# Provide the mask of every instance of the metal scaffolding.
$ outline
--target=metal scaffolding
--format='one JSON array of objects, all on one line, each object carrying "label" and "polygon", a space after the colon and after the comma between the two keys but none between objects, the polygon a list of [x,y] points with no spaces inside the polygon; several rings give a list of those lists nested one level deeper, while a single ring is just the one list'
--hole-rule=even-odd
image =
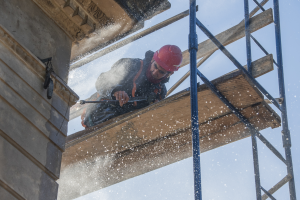
[{"label": "metal scaffolding", "polygon": [[[282,53],[280,29],[279,8],[279,4],[278,0],[273,0],[274,10],[274,18],[276,42],[277,62],[273,61],[278,68],[278,76],[280,99],[284,100],[280,103],[274,98],[254,79],[252,75],[251,62],[252,64],[250,38],[260,47],[265,54],[269,54],[250,33],[249,26],[249,18],[258,10],[253,11],[249,14],[248,0],[244,0],[246,48],[247,52],[247,61],[248,71],[244,68],[216,38],[196,17],[196,0],[190,0],[190,28],[189,41],[190,63],[190,82],[191,104],[191,110],[193,149],[194,186],[195,199],[198,200],[202,199],[201,182],[200,157],[199,131],[197,93],[197,75],[211,90],[227,107],[231,109],[234,114],[244,123],[251,132],[255,180],[256,192],[256,199],[259,200],[270,198],[275,199],[272,194],[289,181],[289,191],[291,200],[296,200],[296,195],[293,168],[291,150],[291,139],[288,124],[284,81],[283,70]],[[281,113],[282,121],[282,136],[283,146],[285,150],[285,158],[281,155],[271,143],[242,115],[240,111],[233,106],[218,90],[197,68],[197,54],[198,46],[196,30],[197,25],[221,51],[233,62],[235,66],[245,74],[256,88],[263,94],[278,108]],[[264,189],[261,185],[260,180],[259,164],[256,138],[260,139],[280,160],[286,164],[287,168],[287,175],[282,180],[269,190]],[[259,9],[264,10],[263,5],[269,0],[265,0],[259,3],[256,0],[252,0],[257,4]],[[212,53],[209,55],[204,57],[205,61]],[[261,195],[261,190],[266,194]]]},{"label": "metal scaffolding", "polygon": [[[202,200],[201,179],[200,151],[198,109],[197,84],[197,75],[208,87],[238,118],[250,130],[251,134],[255,184],[257,200],[274,199],[273,194],[286,183],[289,183],[289,188],[290,200],[296,200],[296,194],[293,168],[291,150],[291,139],[288,124],[284,80],[280,29],[279,6],[279,0],[273,0],[274,14],[275,33],[277,61],[273,59],[273,63],[278,67],[279,98],[274,98],[252,75],[251,39],[266,55],[269,55],[268,51],[251,35],[250,24],[250,18],[254,16],[256,12],[260,10],[265,11],[263,7],[269,0],[263,0],[259,3],[257,0],[253,0],[257,6],[250,13],[249,10],[248,0],[244,0],[244,20],[238,25],[245,26],[246,49],[247,59],[247,69],[245,69],[224,46],[239,39],[241,35],[235,37],[231,41],[227,40],[222,44],[196,17],[197,8],[196,4],[196,0],[190,0],[190,9],[160,23],[152,27],[115,44],[108,48],[98,52],[91,56],[72,64],[72,70],[84,64],[104,55],[151,33],[183,18],[189,15],[190,19],[189,29],[189,46],[188,50],[190,55],[190,71],[185,74],[176,84],[169,89],[167,96],[173,91],[190,75],[191,122],[193,153],[194,189],[195,200]],[[268,100],[268,102],[273,104],[281,113],[282,137],[283,146],[285,150],[285,157],[273,146],[241,112],[241,111],[231,104],[219,90],[197,68],[207,60],[219,48],[247,78]],[[260,177],[257,143],[257,138],[263,142],[287,167],[287,175],[270,189],[267,190],[261,186]],[[199,45],[197,39],[196,26],[198,26],[218,48],[206,50],[206,52],[201,54],[202,59],[197,63],[197,53]],[[73,111],[73,118],[77,117],[82,108],[75,108],[79,111]],[[182,67],[188,63],[188,59],[183,62]],[[228,33],[221,32],[223,35]],[[72,109],[71,111],[71,119],[72,117]],[[188,53],[187,51],[182,54]]]}]

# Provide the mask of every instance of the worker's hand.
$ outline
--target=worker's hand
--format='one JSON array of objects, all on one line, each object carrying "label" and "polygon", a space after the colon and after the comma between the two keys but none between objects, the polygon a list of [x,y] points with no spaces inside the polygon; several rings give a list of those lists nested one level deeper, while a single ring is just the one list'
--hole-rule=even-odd
[{"label": "worker's hand", "polygon": [[129,97],[127,93],[124,91],[118,91],[114,93],[114,95],[116,98],[116,100],[119,100],[119,104],[121,107],[129,101]]}]

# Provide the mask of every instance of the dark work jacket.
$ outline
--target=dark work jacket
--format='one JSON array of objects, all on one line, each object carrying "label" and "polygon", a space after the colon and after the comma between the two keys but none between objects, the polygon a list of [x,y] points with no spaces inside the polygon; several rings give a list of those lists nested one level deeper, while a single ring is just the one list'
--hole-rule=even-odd
[{"label": "dark work jacket", "polygon": [[[155,53],[151,51],[147,51],[143,60],[143,66],[142,70],[140,74],[135,81],[136,85],[135,97],[142,96],[148,98],[148,101],[143,101],[137,102],[136,107],[133,102],[129,102],[123,106],[108,104],[103,104],[89,105],[84,122],[87,127],[90,127],[96,125],[119,115],[123,114],[148,106],[152,102],[156,100],[160,100],[165,98],[167,91],[165,85],[166,82],[168,82],[169,78],[165,78],[159,84],[154,84],[148,81],[146,74],[148,67],[150,67],[151,60],[154,54]],[[123,58],[116,62],[109,71],[102,73],[98,78],[95,85],[98,93],[101,96],[97,99],[116,99],[113,95],[116,91],[124,91],[128,94],[129,98],[133,97],[132,93],[133,87],[133,81],[136,76],[141,68],[141,59],[137,59]]]}]

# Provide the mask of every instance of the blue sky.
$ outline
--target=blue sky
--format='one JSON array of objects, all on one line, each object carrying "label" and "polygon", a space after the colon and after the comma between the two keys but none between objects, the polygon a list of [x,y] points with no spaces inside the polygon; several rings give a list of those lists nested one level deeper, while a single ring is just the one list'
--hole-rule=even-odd
[{"label": "blue sky", "polygon": [[[201,163],[203,199],[207,200],[240,199],[255,199],[255,190],[251,143],[250,137],[205,153],[201,154]],[[130,199],[134,200],[167,199],[177,200],[182,199],[194,199],[192,163],[193,159],[189,158],[181,161],[89,194],[77,199],[81,200],[100,199],[109,200],[116,199],[120,200]],[[292,152],[296,185],[296,191],[299,198],[300,192],[300,130],[300,116],[299,100],[300,96],[299,61],[300,28],[299,24],[300,14],[300,0],[280,0],[281,27],[283,50],[283,59],[289,123],[292,140]],[[144,53],[148,50],[156,50],[166,44],[176,44],[184,51],[188,48],[189,21],[187,17],[150,35],[138,40],[96,60],[70,73],[69,85],[79,95],[82,100],[96,92],[94,84],[100,73],[109,70],[111,65],[119,59],[124,57],[133,58],[144,58]],[[198,0],[199,9],[197,17],[213,34],[217,34],[239,23],[244,18],[243,0]],[[274,156],[258,139],[259,159],[262,187],[269,189],[286,175],[286,168],[276,156]],[[199,69],[210,80],[236,69],[229,59],[217,50]],[[172,6],[169,10],[145,22],[145,29],[152,26],[189,8],[189,1],[181,0],[170,0]],[[270,24],[252,35],[276,58],[274,24]],[[277,72],[276,65],[273,71],[256,79],[275,97],[279,97]],[[246,56],[245,37],[226,47],[242,65],[246,65]],[[284,155],[281,138],[281,128],[272,130],[268,129],[260,132]],[[189,70],[189,66],[185,66],[172,76],[170,82],[166,85],[169,89],[183,74]],[[69,122],[69,134],[82,130],[80,119],[77,118]],[[252,57],[253,61],[265,55],[252,41]],[[287,185],[273,195],[278,199],[288,199],[288,189]],[[190,86],[188,78],[173,94]],[[199,43],[208,38],[198,29],[197,31]],[[265,9],[273,7],[273,0],[264,5]],[[249,0],[250,10],[255,7],[255,3]],[[279,112],[273,105],[274,111]]]}]

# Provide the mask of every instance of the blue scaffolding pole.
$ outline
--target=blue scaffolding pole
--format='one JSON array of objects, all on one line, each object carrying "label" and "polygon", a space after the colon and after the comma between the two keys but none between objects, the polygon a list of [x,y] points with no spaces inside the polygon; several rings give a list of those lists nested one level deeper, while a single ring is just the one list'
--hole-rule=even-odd
[{"label": "blue scaffolding pole", "polygon": [[195,200],[202,200],[201,180],[200,157],[199,131],[198,109],[197,90],[197,58],[198,44],[196,30],[196,0],[190,0],[190,27],[189,42],[190,64],[190,83],[191,105],[191,116],[192,122],[191,126],[192,130],[193,155],[193,160],[194,180],[194,192]]},{"label": "blue scaffolding pole", "polygon": [[291,141],[290,132],[288,126],[288,122],[286,104],[285,86],[284,82],[283,63],[282,56],[281,35],[280,27],[279,6],[279,1],[277,0],[273,0],[274,10],[275,35],[276,39],[277,65],[278,63],[278,75],[279,87],[280,97],[283,98],[281,117],[282,115],[282,133],[283,147],[285,148],[285,152],[287,163],[287,173],[291,175],[291,180],[289,181],[290,199],[292,200],[296,200],[296,194],[294,178],[292,159],[291,150]]},{"label": "blue scaffolding pole", "polygon": [[[252,76],[252,71],[251,64],[252,60],[251,55],[251,42],[250,37],[267,55],[267,52],[250,33],[249,26],[249,9],[248,0],[244,0],[245,22],[245,27],[246,47],[248,72],[232,55],[196,17],[196,0],[190,0],[190,28],[189,41],[190,63],[190,76],[191,114],[191,120],[193,147],[193,158],[194,182],[195,200],[199,200],[202,199],[201,181],[200,158],[199,130],[198,113],[197,86],[197,74],[200,78],[225,105],[232,110],[232,111],[246,126],[250,130],[251,134],[253,154],[254,171],[256,190],[256,200],[262,200],[261,190],[271,199],[275,199],[272,195],[270,191],[265,190],[261,185],[260,180],[259,166],[257,145],[256,136],[283,162],[287,165],[288,180],[289,184],[290,198],[292,200],[296,200],[295,184],[294,179],[291,151],[291,139],[288,127],[284,82],[282,56],[279,13],[279,5],[278,0],[273,0],[274,7],[275,27],[277,62],[273,61],[278,67],[278,76],[280,97],[284,100],[281,106],[279,104]],[[284,158],[268,140],[262,136],[250,122],[241,114],[239,110],[234,107],[217,89],[197,68],[196,63],[198,46],[196,30],[196,24],[234,64],[238,69],[242,71],[257,88],[281,111],[283,128],[282,133],[283,145],[285,149],[285,154],[286,158]],[[261,4],[266,1],[264,1],[260,4],[255,0],[253,0],[263,12],[264,10]],[[283,185],[277,187],[279,188]]]}]

